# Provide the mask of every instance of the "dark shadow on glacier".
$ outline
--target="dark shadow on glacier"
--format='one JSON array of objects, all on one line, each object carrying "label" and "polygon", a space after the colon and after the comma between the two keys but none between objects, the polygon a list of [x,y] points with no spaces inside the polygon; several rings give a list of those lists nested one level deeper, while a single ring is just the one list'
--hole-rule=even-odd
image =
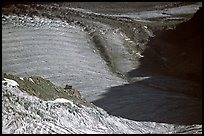
[{"label": "dark shadow on glacier", "polygon": [[[136,83],[117,86],[109,88],[107,93],[103,94],[103,98],[100,99],[93,102],[96,105],[106,110],[109,114],[137,121],[145,121],[175,124],[182,124],[186,125],[193,124],[201,124],[202,120],[202,100],[198,98],[194,97],[189,97],[183,94],[176,93],[172,92],[163,91],[159,89],[145,85],[146,84],[141,84],[142,81]],[[152,79],[146,79],[146,82],[151,82]]]},{"label": "dark shadow on glacier", "polygon": [[[130,82],[124,85],[108,88],[106,93],[104,93],[102,98],[93,102],[96,105],[106,110],[109,114],[137,121],[147,121],[164,123],[188,125],[193,124],[201,124],[202,120],[202,47],[201,43],[202,39],[201,19],[202,7],[189,21],[179,24],[174,30],[166,30],[156,33],[156,36],[149,41],[147,48],[143,53],[144,57],[140,59],[141,64],[139,68],[128,72],[127,76]],[[141,77],[149,77],[141,81]]]}]

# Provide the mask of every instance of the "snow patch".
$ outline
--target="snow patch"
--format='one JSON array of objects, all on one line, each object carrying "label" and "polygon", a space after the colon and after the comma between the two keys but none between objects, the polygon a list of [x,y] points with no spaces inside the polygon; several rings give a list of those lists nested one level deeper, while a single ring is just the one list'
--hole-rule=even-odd
[{"label": "snow patch", "polygon": [[138,52],[135,54],[139,56],[139,58],[145,57]]},{"label": "snow patch", "polygon": [[19,77],[19,79],[24,81],[23,77]]},{"label": "snow patch", "polygon": [[126,41],[130,40],[130,38],[125,38]]},{"label": "snow patch", "polygon": [[71,101],[63,98],[58,98],[53,101],[49,101],[47,102],[58,103],[67,103],[67,102],[71,104],[71,108],[72,107],[76,105]]},{"label": "snow patch", "polygon": [[131,79],[134,81],[140,81],[151,78],[152,77],[147,76],[145,77],[135,77]]},{"label": "snow patch", "polygon": [[35,82],[31,79],[33,78],[29,78],[29,82],[30,81],[34,83]]},{"label": "snow patch", "polygon": [[14,86],[12,87],[16,86],[20,86],[19,85],[16,81],[10,79],[4,78],[5,81],[2,81],[2,83],[7,83],[7,86]]}]

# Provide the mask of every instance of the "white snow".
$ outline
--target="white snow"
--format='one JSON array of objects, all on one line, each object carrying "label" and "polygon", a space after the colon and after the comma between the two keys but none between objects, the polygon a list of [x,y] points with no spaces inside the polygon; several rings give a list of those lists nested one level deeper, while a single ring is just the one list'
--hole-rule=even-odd
[{"label": "white snow", "polygon": [[130,40],[130,38],[125,38],[126,41]]},{"label": "white snow", "polygon": [[[171,15],[180,14],[191,14],[196,12],[202,5],[197,3],[198,4],[194,4],[183,6],[178,7],[170,8],[165,9],[165,11],[163,10],[156,10],[148,11],[134,12],[119,14],[110,14],[98,13],[90,10],[79,8],[69,8],[67,9],[73,10],[84,13],[89,14],[101,15],[106,16],[123,17],[128,17],[133,19],[137,21],[148,22],[150,21],[146,20],[147,19],[151,18],[166,17],[171,17]],[[167,14],[162,14],[165,13]]]},{"label": "white snow", "polygon": [[54,102],[67,103],[65,102],[72,103],[71,101],[63,98],[56,98],[58,99],[54,100]]},{"label": "white snow", "polygon": [[56,103],[70,103],[71,105],[71,107],[76,106],[72,101],[62,98],[58,98],[53,101],[49,101],[47,102]]},{"label": "white snow", "polygon": [[130,80],[134,81],[140,81],[151,78],[150,76],[145,76],[147,77],[135,77]]},{"label": "white snow", "polygon": [[[23,92],[18,88],[8,88],[3,85],[2,92],[2,133],[17,133],[24,134],[39,133],[43,134],[48,133],[55,134],[53,133],[66,134],[72,134],[76,133],[78,134],[82,133],[91,134],[99,134],[101,133],[106,134],[110,134],[114,133],[119,134],[129,134],[152,133],[167,133],[175,133],[179,131],[182,133],[188,126],[177,125],[171,124],[151,122],[139,122],[126,119],[110,115],[107,112],[100,108],[95,108],[84,106],[80,109],[78,106],[74,107],[70,107],[61,103],[71,102],[73,101],[62,98],[59,98],[53,101],[44,101],[34,96],[32,96],[25,92]],[[195,133],[202,133],[202,125],[195,125],[191,126],[191,131]],[[15,81],[8,79],[4,79],[7,81],[2,81],[2,83],[7,82],[12,85],[16,85]],[[50,103],[58,103],[57,105]],[[27,104],[28,108],[24,108]]]},{"label": "white snow", "polygon": [[24,81],[23,77],[19,77],[20,79]]},{"label": "white snow", "polygon": [[[100,108],[93,108],[84,106],[80,109],[70,100],[62,98],[58,98],[53,101],[43,101],[36,97],[23,92],[17,88],[5,88],[8,86],[19,86],[16,81],[4,78],[3,83],[8,82],[7,86],[3,86],[2,91],[2,132],[5,133],[65,133],[131,133],[169,133],[176,132],[178,125],[149,122],[139,122],[113,116],[110,115]],[[33,28],[19,28],[15,30],[25,31],[20,34],[29,34],[34,37],[37,33],[42,33],[49,38],[51,37],[50,43],[42,42],[39,40],[33,41],[35,46],[31,46],[29,50],[25,51],[24,47],[26,48],[28,44],[22,44],[18,48],[24,49],[22,53],[26,56],[25,54],[36,56],[36,54],[32,54],[32,49],[38,50],[39,54],[45,51],[45,57],[53,63],[47,63],[46,67],[42,70],[37,69],[39,66],[46,65],[39,62],[36,67],[35,57],[31,59],[34,65],[33,69],[28,69],[31,67],[25,67],[21,65],[18,72],[32,71],[34,72],[46,74],[45,71],[55,80],[61,82],[49,70],[54,67],[56,73],[61,76],[65,74],[61,71],[68,68],[68,74],[63,77],[70,81],[79,88],[83,88],[84,94],[91,90],[94,92],[98,91],[93,87],[88,87],[96,83],[97,88],[103,88],[99,91],[104,91],[104,88],[109,88],[111,84],[113,87],[124,82],[116,78],[112,77],[107,71],[103,61],[97,61],[101,59],[96,54],[92,54],[90,47],[85,41],[87,37],[84,33],[80,33],[80,29],[76,28],[73,31],[74,26],[65,26],[70,28],[63,34],[65,38],[58,34],[58,31],[60,31],[64,32],[64,23],[56,21],[51,25],[52,30],[47,31],[48,26],[44,26],[41,30],[32,31]],[[116,35],[112,35],[112,33],[108,33],[107,37],[112,41],[110,45],[119,51],[119,45],[123,43],[118,33]],[[34,21],[30,18],[29,22],[38,22],[42,23],[44,20],[39,18],[35,18]],[[9,25],[8,28],[4,29],[2,33],[10,35],[8,33],[11,27]],[[144,80],[152,77],[136,77],[135,80]],[[63,41],[56,47],[54,42],[58,40]],[[71,108],[62,104],[67,102],[71,104]],[[118,63],[119,66],[128,66],[123,63]],[[24,106],[29,103],[29,109],[27,110]],[[25,35],[20,36],[22,37],[17,37],[16,40],[22,39]],[[38,112],[42,112],[43,116],[36,115]],[[9,47],[8,44],[3,44],[3,47]],[[124,68],[124,70],[128,71],[131,67]],[[89,84],[89,79],[91,79],[94,83]],[[12,56],[12,54],[6,54],[4,51],[4,55]],[[50,57],[50,55],[56,55],[56,58]],[[14,65],[7,65],[15,69]],[[96,78],[101,81],[97,84]],[[34,81],[30,78],[28,79],[34,83]],[[46,105],[52,107],[47,109]],[[63,28],[59,27],[59,22]],[[12,26],[14,31],[16,26]],[[59,28],[55,32],[55,27]],[[118,81],[118,84],[114,82],[111,81]],[[202,126],[198,125],[199,130]],[[144,57],[140,54],[137,54],[141,57]],[[72,43],[75,39],[76,43]],[[57,52],[61,54],[57,56]],[[10,97],[5,96],[10,94]],[[50,103],[57,103],[57,105],[53,104]],[[81,9],[76,10],[83,11]],[[16,18],[18,17],[14,16],[12,17]],[[122,37],[124,35],[120,33]],[[4,34],[4,40],[6,39]],[[41,49],[47,49],[42,51]],[[36,68],[36,71],[32,70]],[[118,53],[113,53],[114,55]],[[36,37],[40,39],[40,37]],[[121,56],[125,60],[123,56]]]},{"label": "white snow", "polygon": [[139,56],[139,58],[145,57],[138,52],[135,54]]},{"label": "white snow", "polygon": [[29,82],[30,81],[34,83],[33,79],[31,78],[29,78]]},{"label": "white snow", "polygon": [[[15,81],[10,79],[4,78],[5,79],[1,82],[3,83],[7,82],[7,86],[19,86],[19,84]],[[5,80],[7,81],[4,81]]]},{"label": "white snow", "polygon": [[145,26],[143,27],[146,29],[149,27]]}]

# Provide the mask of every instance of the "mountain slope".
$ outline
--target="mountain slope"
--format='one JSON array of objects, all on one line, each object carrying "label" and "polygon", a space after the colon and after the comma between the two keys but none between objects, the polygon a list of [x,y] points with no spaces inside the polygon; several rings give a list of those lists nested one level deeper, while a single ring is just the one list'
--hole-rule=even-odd
[{"label": "mountain slope", "polygon": [[[29,87],[24,87],[23,91],[22,89],[23,84],[29,85],[32,84],[36,86],[32,88],[39,93],[44,91],[36,88],[44,86],[46,92],[51,93],[48,86],[53,85],[49,83],[46,84],[47,80],[41,79],[40,82],[34,81],[32,76],[29,81],[25,78],[22,78],[11,75],[4,75],[2,82],[2,133],[37,134],[45,133],[50,134],[72,134],[76,133],[78,134],[89,133],[87,134],[94,133],[133,133],[137,134],[142,133],[202,133],[202,125],[181,126],[183,125],[178,126],[171,124],[160,123],[152,122],[138,122],[110,115],[102,109],[91,104],[87,105],[83,103],[77,103],[77,100],[81,101],[80,97],[73,99],[73,95],[67,94],[72,97],[70,97],[67,99],[57,97],[56,99],[44,100],[39,98],[34,95],[29,95]],[[60,88],[58,89],[64,90]]]}]

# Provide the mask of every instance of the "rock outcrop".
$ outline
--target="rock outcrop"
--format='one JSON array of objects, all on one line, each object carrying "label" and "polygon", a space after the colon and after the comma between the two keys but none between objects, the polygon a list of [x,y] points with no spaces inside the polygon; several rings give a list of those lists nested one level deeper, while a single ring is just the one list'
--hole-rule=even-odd
[{"label": "rock outcrop", "polygon": [[198,87],[194,88],[194,90],[190,92],[184,92],[193,96],[202,97],[202,75],[202,19],[202,8],[200,8],[194,15],[191,19],[185,22],[178,24],[175,29],[168,30],[164,30],[155,32],[155,37],[151,38],[147,45],[147,49],[143,53],[145,57],[141,59],[141,64],[140,68],[134,71],[129,72],[129,75],[133,76],[135,74],[140,70],[145,73],[159,74],[168,76],[172,76],[178,78],[192,81],[200,85]]}]

